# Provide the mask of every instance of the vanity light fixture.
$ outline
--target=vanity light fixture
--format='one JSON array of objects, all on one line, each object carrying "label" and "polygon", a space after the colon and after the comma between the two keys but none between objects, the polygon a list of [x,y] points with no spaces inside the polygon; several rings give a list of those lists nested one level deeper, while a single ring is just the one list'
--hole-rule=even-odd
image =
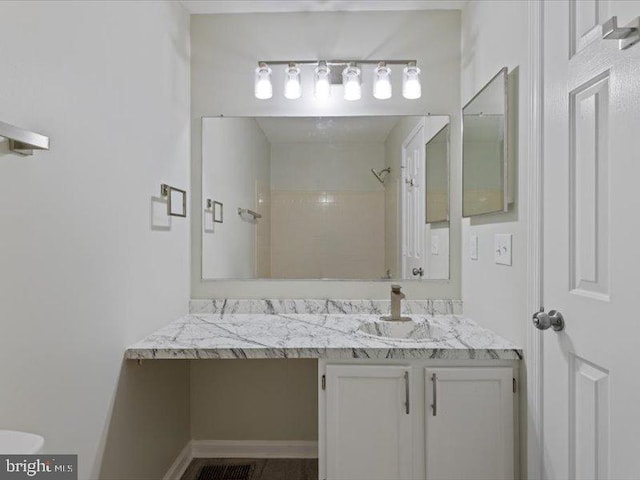
[{"label": "vanity light fixture", "polygon": [[359,100],[362,96],[360,75],[361,71],[354,63],[350,63],[343,71],[342,76],[343,76],[344,96],[344,100],[351,101]]},{"label": "vanity light fixture", "polygon": [[421,97],[420,69],[416,66],[416,62],[411,62],[403,69],[403,78],[402,89],[403,97],[407,99],[417,99]]},{"label": "vanity light fixture", "polygon": [[300,78],[300,68],[294,63],[290,63],[285,70],[285,79],[284,94],[285,98],[294,100],[300,98],[302,92]]},{"label": "vanity light fixture", "polygon": [[258,67],[255,71],[255,78],[254,91],[256,99],[268,99],[272,98],[273,90],[271,80],[271,75],[272,71],[265,62],[260,62]]},{"label": "vanity light fixture", "polygon": [[308,65],[314,65],[314,95],[317,101],[326,101],[331,95],[332,85],[342,85],[344,89],[344,99],[348,101],[355,101],[362,98],[362,65],[375,65],[373,73],[373,96],[377,99],[388,99],[392,97],[391,65],[404,65],[402,80],[402,92],[404,97],[408,99],[417,99],[421,97],[420,71],[415,60],[291,60],[279,61],[258,61],[258,67],[255,71],[255,98],[260,99],[270,99],[273,95],[271,76],[272,71],[269,65],[286,65],[284,73],[284,96],[288,99],[297,99],[302,96],[301,75],[301,66]]},{"label": "vanity light fixture", "polygon": [[391,98],[392,94],[391,77],[391,69],[386,64],[386,62],[380,62],[374,71],[373,90],[373,96],[377,99],[383,100]]},{"label": "vanity light fixture", "polygon": [[326,100],[330,97],[331,87],[331,70],[325,61],[320,61],[314,71],[314,88],[315,98],[322,101]]}]

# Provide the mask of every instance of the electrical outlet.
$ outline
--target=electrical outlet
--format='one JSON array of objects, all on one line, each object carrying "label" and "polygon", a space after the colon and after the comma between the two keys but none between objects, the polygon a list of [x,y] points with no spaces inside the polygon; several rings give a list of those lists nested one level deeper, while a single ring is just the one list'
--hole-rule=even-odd
[{"label": "electrical outlet", "polygon": [[478,260],[478,236],[476,235],[471,235],[470,237],[469,252],[471,261],[472,260]]},{"label": "electrical outlet", "polygon": [[494,238],[494,253],[495,263],[498,264],[510,266],[512,265],[512,234],[496,234]]}]

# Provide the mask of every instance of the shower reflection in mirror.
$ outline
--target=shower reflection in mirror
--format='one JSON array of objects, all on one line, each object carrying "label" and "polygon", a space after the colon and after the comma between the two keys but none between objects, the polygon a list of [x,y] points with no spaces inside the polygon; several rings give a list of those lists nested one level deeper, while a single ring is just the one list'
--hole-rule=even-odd
[{"label": "shower reflection in mirror", "polygon": [[[449,278],[449,146],[449,116],[292,117],[204,117],[202,125],[202,199],[216,198],[234,211],[238,208],[247,208],[262,216],[258,222],[247,222],[236,216],[229,216],[213,230],[202,228],[202,274],[205,279],[324,279],[385,280],[402,278],[420,280]],[[406,142],[419,132],[417,153],[418,169],[412,173],[406,168]],[[406,259],[410,249],[413,267],[418,256],[423,275],[414,277]],[[416,199],[410,208],[405,195]]]}]

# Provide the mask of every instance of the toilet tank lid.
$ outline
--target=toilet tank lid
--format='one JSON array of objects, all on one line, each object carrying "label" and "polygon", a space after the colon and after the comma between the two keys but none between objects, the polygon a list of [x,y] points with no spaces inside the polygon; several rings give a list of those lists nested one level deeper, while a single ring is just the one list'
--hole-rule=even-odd
[{"label": "toilet tank lid", "polygon": [[44,445],[44,438],[38,435],[30,433],[7,430],[0,430],[0,454],[31,454],[38,453]]}]

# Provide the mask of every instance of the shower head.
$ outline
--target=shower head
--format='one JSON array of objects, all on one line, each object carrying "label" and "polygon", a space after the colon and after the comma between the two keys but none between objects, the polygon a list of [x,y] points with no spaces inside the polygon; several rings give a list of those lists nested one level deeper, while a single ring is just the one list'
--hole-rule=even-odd
[{"label": "shower head", "polygon": [[382,170],[378,171],[377,171],[373,168],[370,170],[381,184],[384,184],[384,180],[391,170],[390,167],[388,167]]}]

